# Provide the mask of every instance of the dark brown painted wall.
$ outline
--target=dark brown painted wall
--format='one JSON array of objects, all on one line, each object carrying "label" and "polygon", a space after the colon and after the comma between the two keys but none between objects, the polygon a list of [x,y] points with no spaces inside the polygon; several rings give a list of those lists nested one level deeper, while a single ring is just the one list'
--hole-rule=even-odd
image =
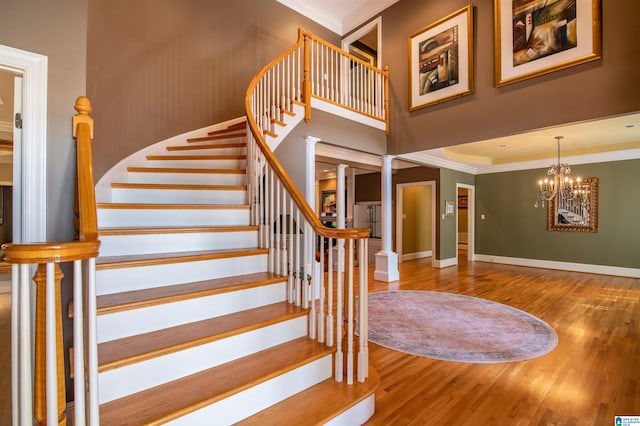
[{"label": "dark brown painted wall", "polygon": [[637,18],[640,14],[640,2],[633,0],[603,1],[603,59],[500,88],[496,88],[494,82],[493,0],[477,0],[473,2],[475,9],[475,91],[472,95],[408,113],[408,37],[420,29],[469,4],[469,0],[401,0],[382,13],[383,45],[383,65],[390,66],[391,128],[388,148],[391,155],[503,136],[544,127],[626,113],[640,110],[640,84],[636,83],[640,66],[640,38],[637,32]]},{"label": "dark brown painted wall", "polygon": [[177,134],[244,115],[244,96],[251,78],[273,58],[295,43],[298,27],[303,27],[333,43],[340,41],[336,35],[273,0],[236,0],[229,2],[202,0],[93,0],[89,5],[87,72],[88,95],[92,99],[96,124],[94,150],[95,175],[97,179],[124,157],[146,146]]}]

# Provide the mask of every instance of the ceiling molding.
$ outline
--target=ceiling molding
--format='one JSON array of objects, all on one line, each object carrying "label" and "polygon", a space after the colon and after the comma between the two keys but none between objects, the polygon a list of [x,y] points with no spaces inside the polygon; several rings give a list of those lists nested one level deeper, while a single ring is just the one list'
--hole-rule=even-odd
[{"label": "ceiling molding", "polygon": [[301,0],[277,0],[278,2],[312,20],[332,31],[342,36],[342,21],[339,16],[332,14],[323,8],[316,5],[316,4],[309,1]]},{"label": "ceiling molding", "polygon": [[400,0],[378,0],[376,1],[370,1],[364,2],[351,13],[343,17],[342,24],[341,22],[342,31],[341,35],[348,33],[381,12]]},{"label": "ceiling molding", "polygon": [[[443,148],[439,148],[432,150],[398,155],[397,158],[432,166],[441,167],[474,175],[536,169],[547,168],[554,163],[554,159],[545,159],[530,161],[510,163],[486,166],[482,165],[471,165],[443,158]],[[567,163],[571,166],[581,164],[590,164],[640,159],[640,149],[631,149],[629,150],[615,151],[575,156],[561,157],[562,162]]]},{"label": "ceiling molding", "polygon": [[382,163],[382,160],[380,155],[371,154],[327,144],[319,143],[316,146],[316,156],[325,157],[347,161],[351,163],[357,163],[374,166],[381,167]]}]

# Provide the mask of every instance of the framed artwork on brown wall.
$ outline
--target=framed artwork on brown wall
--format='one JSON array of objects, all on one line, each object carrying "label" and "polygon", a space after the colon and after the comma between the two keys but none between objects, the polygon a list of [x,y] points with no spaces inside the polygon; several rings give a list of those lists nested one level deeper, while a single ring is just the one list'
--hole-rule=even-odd
[{"label": "framed artwork on brown wall", "polygon": [[601,7],[600,0],[494,0],[495,76],[496,87],[506,85],[601,58]]},{"label": "framed artwork on brown wall", "polygon": [[473,93],[473,5],[468,5],[463,8],[418,31],[409,37],[409,110],[411,111]]}]

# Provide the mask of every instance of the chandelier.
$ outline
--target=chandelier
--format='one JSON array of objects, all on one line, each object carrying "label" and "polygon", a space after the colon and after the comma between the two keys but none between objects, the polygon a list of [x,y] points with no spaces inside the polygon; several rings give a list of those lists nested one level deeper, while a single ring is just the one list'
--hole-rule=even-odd
[{"label": "chandelier", "polygon": [[538,181],[538,185],[539,189],[535,207],[538,208],[541,201],[541,206],[545,208],[545,202],[549,202],[557,197],[559,201],[566,201],[573,200],[584,205],[588,199],[588,190],[582,184],[582,180],[579,176],[575,180],[570,176],[571,170],[569,165],[565,163],[561,163],[560,156],[560,142],[563,136],[556,136],[558,158],[557,163],[550,166],[547,172],[547,177]]}]

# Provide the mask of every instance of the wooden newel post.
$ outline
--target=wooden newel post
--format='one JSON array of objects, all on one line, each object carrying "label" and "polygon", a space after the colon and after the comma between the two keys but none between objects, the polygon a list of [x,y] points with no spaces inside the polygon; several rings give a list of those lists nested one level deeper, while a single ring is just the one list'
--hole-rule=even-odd
[{"label": "wooden newel post", "polygon": [[[40,264],[33,278],[36,285],[36,309],[35,342],[34,395],[34,413],[36,421],[41,425],[47,425],[46,380],[46,306],[46,264]],[[54,267],[55,274],[53,283],[48,284],[55,286],[55,307],[56,361],[58,425],[63,426],[67,425],[65,412],[66,398],[62,330],[61,288],[60,287],[63,275],[57,262]]]},{"label": "wooden newel post", "polygon": [[75,201],[76,209],[76,216],[75,220],[78,237],[79,240],[88,241],[97,240],[97,218],[95,208],[96,203],[95,198],[95,191],[93,179],[92,160],[92,151],[91,142],[93,138],[93,118],[89,115],[92,111],[91,103],[88,98],[82,96],[77,98],[75,108],[78,113],[74,115],[72,124],[73,128],[73,136],[76,140],[77,156],[77,164],[76,197]]},{"label": "wooden newel post", "polygon": [[311,118],[311,81],[310,77],[311,59],[311,52],[310,54],[311,46],[311,36],[306,32],[304,32],[303,53],[303,98],[305,105],[305,115],[304,119],[307,123]]}]

